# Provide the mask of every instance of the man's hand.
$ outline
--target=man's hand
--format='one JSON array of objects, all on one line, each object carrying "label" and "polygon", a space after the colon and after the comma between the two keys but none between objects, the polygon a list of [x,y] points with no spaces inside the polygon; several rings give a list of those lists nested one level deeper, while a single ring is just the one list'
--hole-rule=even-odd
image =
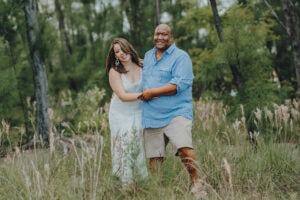
[{"label": "man's hand", "polygon": [[144,90],[142,94],[137,98],[140,99],[144,101],[148,101],[154,98],[159,98],[161,96],[166,96],[173,95],[177,94],[177,86],[175,84],[171,84],[169,83],[161,87],[157,88],[153,88],[149,89],[150,88],[144,89]]},{"label": "man's hand", "polygon": [[154,95],[151,89],[145,89],[143,92],[138,98],[144,101],[148,101],[152,99],[153,97],[154,99]]}]

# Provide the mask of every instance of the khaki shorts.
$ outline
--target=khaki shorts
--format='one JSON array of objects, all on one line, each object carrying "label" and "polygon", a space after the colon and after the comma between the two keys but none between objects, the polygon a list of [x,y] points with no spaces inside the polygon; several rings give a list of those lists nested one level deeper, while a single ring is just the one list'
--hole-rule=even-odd
[{"label": "khaki shorts", "polygon": [[[187,119],[181,116],[177,116],[167,125],[163,127],[159,128],[145,128],[143,133],[144,137],[144,141],[145,153],[147,158],[156,157],[166,157],[166,147],[169,141],[175,146],[177,150],[183,147],[193,148],[192,143],[192,136],[191,132],[192,126],[192,120]],[[177,156],[177,151],[176,154]]]}]

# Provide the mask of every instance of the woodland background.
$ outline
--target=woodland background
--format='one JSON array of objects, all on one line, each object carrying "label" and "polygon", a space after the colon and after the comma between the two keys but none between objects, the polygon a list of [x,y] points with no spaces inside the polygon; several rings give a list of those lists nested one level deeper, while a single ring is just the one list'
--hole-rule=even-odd
[{"label": "woodland background", "polygon": [[[210,1],[202,0],[150,1],[142,0],[138,1],[128,0],[113,1],[95,0],[42,0],[38,1],[6,0],[0,0],[0,35],[1,39],[0,48],[1,53],[0,96],[0,117],[12,126],[24,125],[25,131],[25,141],[36,132],[47,141],[50,125],[47,108],[53,108],[55,104],[60,104],[61,108],[68,109],[68,103],[63,95],[67,93],[73,96],[81,92],[85,92],[96,87],[105,91],[105,98],[98,103],[100,107],[109,101],[111,94],[105,70],[105,62],[108,46],[114,37],[125,37],[132,43],[142,57],[147,50],[153,47],[152,40],[153,32],[156,25],[161,22],[168,23],[173,29],[176,44],[190,54],[193,60],[195,77],[193,93],[195,100],[206,97],[223,101],[227,105],[233,106],[230,112],[233,116],[240,104],[244,105],[250,132],[254,130],[251,120],[254,109],[296,98],[300,83],[297,79],[297,72],[300,67],[299,56],[299,1],[269,1],[265,0],[245,1]],[[29,116],[29,104],[37,103],[36,119],[32,120]],[[5,145],[7,141],[5,139],[1,141]],[[62,120],[79,120],[75,118]],[[59,121],[54,125],[60,127]],[[272,75],[274,71],[278,77]]]}]

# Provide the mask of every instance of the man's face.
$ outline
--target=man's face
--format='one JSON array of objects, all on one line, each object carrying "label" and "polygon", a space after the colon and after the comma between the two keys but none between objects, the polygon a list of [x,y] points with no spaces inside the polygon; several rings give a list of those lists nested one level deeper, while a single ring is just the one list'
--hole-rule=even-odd
[{"label": "man's face", "polygon": [[155,47],[159,50],[163,50],[163,51],[167,49],[172,43],[173,38],[172,37],[170,28],[166,25],[160,25],[155,29],[154,38],[154,43]]}]

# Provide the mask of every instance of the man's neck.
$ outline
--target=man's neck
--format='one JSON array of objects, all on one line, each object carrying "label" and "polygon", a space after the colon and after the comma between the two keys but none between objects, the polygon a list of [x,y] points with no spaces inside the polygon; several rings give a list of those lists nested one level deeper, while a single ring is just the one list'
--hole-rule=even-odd
[{"label": "man's neck", "polygon": [[162,56],[164,52],[163,50],[158,50],[157,48],[156,55],[156,60],[160,60],[160,59]]}]

